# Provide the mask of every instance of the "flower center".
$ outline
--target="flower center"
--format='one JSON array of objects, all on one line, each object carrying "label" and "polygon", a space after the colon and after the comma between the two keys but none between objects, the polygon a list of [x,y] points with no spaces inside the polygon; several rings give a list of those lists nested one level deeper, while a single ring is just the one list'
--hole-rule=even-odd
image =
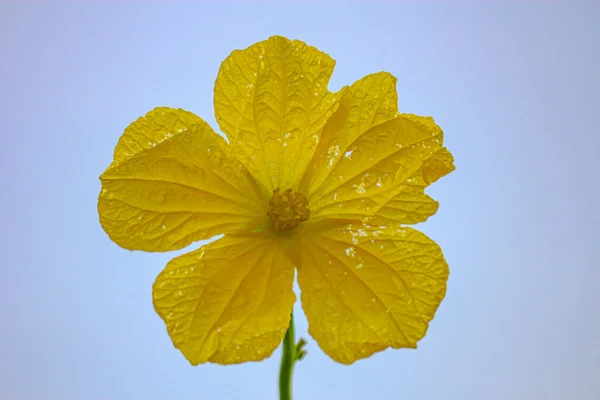
[{"label": "flower center", "polygon": [[290,231],[297,227],[301,222],[305,221],[309,218],[310,212],[308,208],[308,199],[301,193],[294,192],[290,189],[285,190],[282,194],[279,187],[273,191],[273,195],[269,203],[270,209],[267,214],[275,230],[280,231]]}]

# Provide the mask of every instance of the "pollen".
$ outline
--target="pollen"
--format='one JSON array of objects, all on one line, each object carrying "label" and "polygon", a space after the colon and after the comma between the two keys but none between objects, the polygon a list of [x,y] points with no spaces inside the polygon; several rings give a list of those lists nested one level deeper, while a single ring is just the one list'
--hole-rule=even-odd
[{"label": "pollen", "polygon": [[308,208],[308,199],[302,194],[288,189],[281,193],[279,187],[273,191],[273,195],[269,203],[270,209],[267,214],[268,215],[272,225],[276,231],[290,231],[297,227],[301,222],[305,221],[309,218],[310,212]]}]

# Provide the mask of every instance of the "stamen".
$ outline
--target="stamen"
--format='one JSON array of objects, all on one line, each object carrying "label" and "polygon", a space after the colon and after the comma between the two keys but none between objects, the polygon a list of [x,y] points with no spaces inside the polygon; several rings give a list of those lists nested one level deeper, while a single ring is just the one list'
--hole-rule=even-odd
[{"label": "stamen", "polygon": [[269,203],[270,209],[267,214],[275,230],[280,231],[290,231],[297,227],[301,222],[305,221],[309,218],[310,212],[308,208],[308,199],[301,193],[294,192],[290,189],[285,190],[281,195],[279,187],[273,191],[273,195]]}]

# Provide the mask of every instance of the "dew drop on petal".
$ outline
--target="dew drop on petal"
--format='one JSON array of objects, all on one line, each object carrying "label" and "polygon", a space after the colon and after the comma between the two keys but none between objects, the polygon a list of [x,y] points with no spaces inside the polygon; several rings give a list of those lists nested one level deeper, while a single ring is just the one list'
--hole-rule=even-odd
[{"label": "dew drop on petal", "polygon": [[358,194],[362,194],[366,193],[367,189],[365,188],[365,184],[366,183],[362,182],[358,185],[353,185],[356,187],[356,191]]},{"label": "dew drop on petal", "polygon": [[355,251],[354,247],[348,247],[345,251],[346,255],[350,257],[355,257]]}]

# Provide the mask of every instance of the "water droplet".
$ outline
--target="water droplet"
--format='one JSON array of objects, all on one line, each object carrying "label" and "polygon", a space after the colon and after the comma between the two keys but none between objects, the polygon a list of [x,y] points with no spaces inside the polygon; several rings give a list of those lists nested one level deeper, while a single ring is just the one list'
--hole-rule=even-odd
[{"label": "water droplet", "polygon": [[362,182],[358,185],[355,184],[354,187],[356,188],[356,192],[359,194],[363,194],[366,193],[367,189],[365,188],[365,184],[366,183]]},{"label": "water droplet", "polygon": [[166,230],[166,226],[164,224],[163,226],[162,224],[161,229]]},{"label": "water droplet", "polygon": [[354,247],[350,247],[345,250],[346,255],[350,257],[355,257],[355,251]]},{"label": "water droplet", "polygon": [[360,263],[356,265],[356,269],[359,269],[363,267],[365,265],[362,263]]},{"label": "water droplet", "polygon": [[220,333],[221,331],[221,327],[218,327],[217,332]]},{"label": "water droplet", "polygon": [[328,147],[327,156],[329,159],[329,166],[333,166],[335,160],[339,157],[340,153],[339,145],[336,144],[336,145]]},{"label": "water droplet", "polygon": [[346,150],[344,157],[347,157],[345,158],[351,159],[351,157],[353,153],[354,150],[348,150],[347,152]]},{"label": "water droplet", "polygon": [[285,134],[283,138],[286,139],[290,138],[291,134],[290,132],[289,132]]}]

